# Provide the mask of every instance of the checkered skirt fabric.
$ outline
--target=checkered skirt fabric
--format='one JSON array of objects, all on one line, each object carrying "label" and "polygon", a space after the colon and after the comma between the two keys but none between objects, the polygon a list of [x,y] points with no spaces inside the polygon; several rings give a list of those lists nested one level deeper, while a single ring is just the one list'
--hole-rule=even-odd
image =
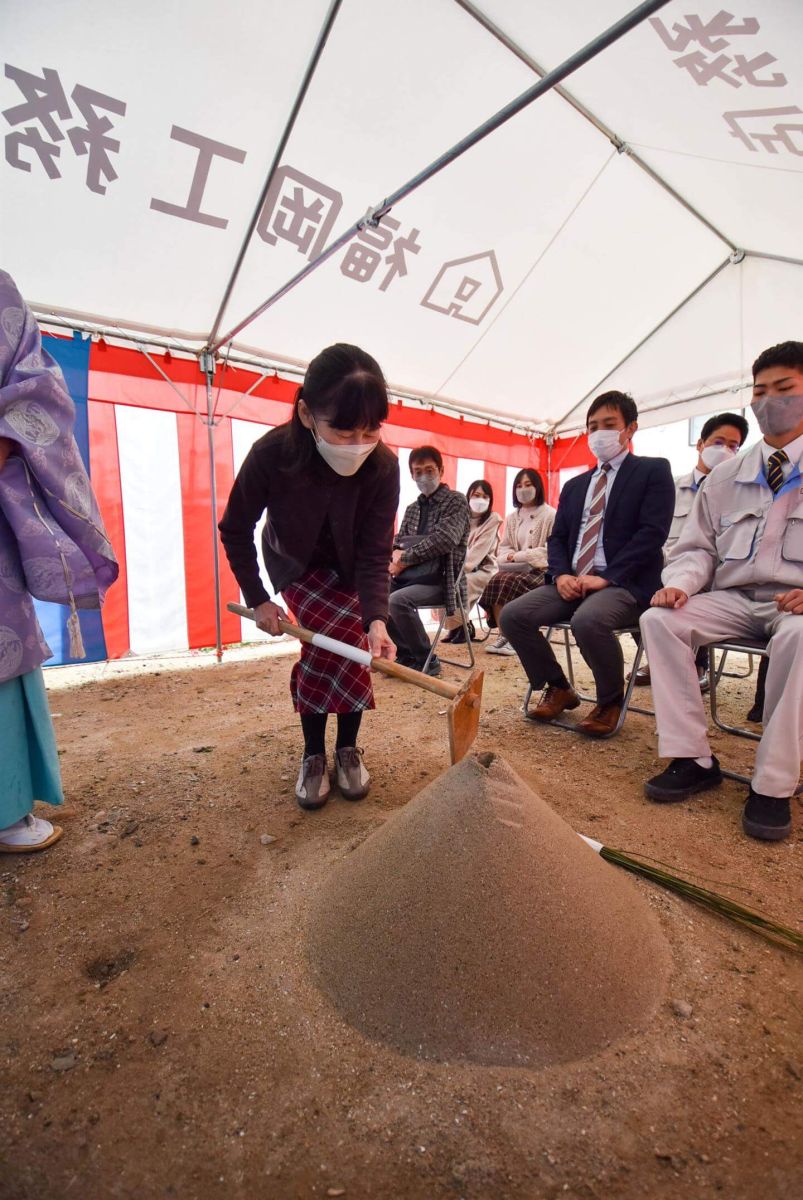
[{"label": "checkered skirt fabric", "polygon": [[[370,669],[325,650],[302,643],[300,656],[291,673],[291,694],[295,710],[302,715],[355,712],[375,708]],[[310,630],[364,649],[368,649],[356,593],[344,588],[335,571],[318,567],[284,589],[283,598],[300,625]]]},{"label": "checkered skirt fabric", "polygon": [[494,608],[503,606],[513,600],[544,584],[544,572],[537,570],[526,572],[497,572],[487,583],[478,602],[486,613],[489,627],[494,628],[496,623],[493,614]]}]

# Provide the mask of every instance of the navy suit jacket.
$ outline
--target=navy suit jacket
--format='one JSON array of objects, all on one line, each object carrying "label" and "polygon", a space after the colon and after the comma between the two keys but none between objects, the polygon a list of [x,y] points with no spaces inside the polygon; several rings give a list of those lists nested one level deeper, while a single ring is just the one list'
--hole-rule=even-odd
[{"label": "navy suit jacket", "polygon": [[[663,547],[669,533],[675,502],[675,488],[669,462],[663,458],[639,457],[629,453],[619,466],[608,496],[604,515],[603,544],[607,566],[598,573],[613,585],[626,588],[642,607],[647,607],[652,596],[662,585]],[[562,574],[573,575],[572,561],[579,533],[587,490],[594,471],[590,470],[566,482],[561,493],[555,522],[548,543],[548,572],[553,581]]]}]

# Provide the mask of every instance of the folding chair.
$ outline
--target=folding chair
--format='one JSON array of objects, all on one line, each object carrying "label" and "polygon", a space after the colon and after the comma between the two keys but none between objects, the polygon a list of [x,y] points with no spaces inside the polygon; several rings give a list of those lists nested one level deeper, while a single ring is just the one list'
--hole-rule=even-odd
[{"label": "folding chair", "polygon": [[[709,655],[710,699],[710,705],[712,720],[716,726],[726,732],[755,741],[761,741],[761,735],[745,727],[730,725],[720,718],[718,710],[718,684],[723,677],[738,678],[748,678],[752,671],[747,674],[724,672],[723,667],[729,652],[747,654],[752,664],[752,657],[768,658],[768,643],[753,639],[741,640],[734,639],[725,641],[707,644],[705,648]],[[720,661],[716,663],[716,650],[722,651]]]},{"label": "folding chair", "polygon": [[[621,729],[628,711],[649,716],[655,716],[653,710],[631,704],[631,700],[637,672],[643,655],[643,647],[640,637],[640,629],[636,626],[614,630],[615,636],[631,635],[637,638],[637,649],[629,679],[627,683],[620,714],[615,728],[609,733],[602,736],[601,740],[615,736]],[[570,636],[571,626],[569,622],[560,622],[548,628],[545,634],[547,641],[552,641],[553,630],[562,633],[566,662],[566,673],[571,685],[575,690],[582,701],[595,704],[595,697],[580,692],[576,687],[571,651],[571,643]],[[577,732],[577,725],[573,722],[561,720],[552,720],[549,725]],[[532,686],[528,685],[521,710],[526,716],[533,690]]]},{"label": "folding chair", "polygon": [[727,671],[724,669],[727,658],[728,651],[724,649],[718,667],[718,678],[723,678],[746,679],[751,677],[755,669],[754,660],[755,651],[747,652],[748,664],[748,668],[746,672],[732,671]]},{"label": "folding chair", "polygon": [[[733,640],[706,644],[709,656],[710,696],[711,717],[715,725],[725,732],[754,741],[760,741],[762,735],[744,727],[731,725],[721,719],[718,709],[718,685],[722,677],[741,678],[750,677],[743,674],[723,672],[723,665],[728,653],[742,653],[750,657],[769,658],[768,642],[748,639]],[[722,775],[749,785],[752,777],[720,767]],[[716,665],[715,654],[717,650],[721,651],[720,662]],[[803,784],[799,784],[796,791],[799,795],[803,789]]]},{"label": "folding chair", "polygon": [[[491,634],[491,630],[486,621],[481,608],[479,604],[479,600],[477,600],[472,610],[476,616],[477,626],[483,636],[472,639],[479,644],[481,644],[488,640]],[[472,616],[470,611],[469,616]]]},{"label": "folding chair", "polygon": [[[457,604],[457,610],[461,620],[469,656],[469,664],[441,657],[440,661],[448,665],[468,670],[473,669],[476,661],[469,626],[468,616],[461,596],[460,585],[464,575],[465,563],[456,576],[455,585]],[[435,636],[432,642],[429,653],[422,668],[423,673],[427,671],[443,632],[447,616],[445,609],[443,609]],[[419,607],[424,608],[433,608],[431,602]]]},{"label": "folding chair", "polygon": [[[730,640],[706,645],[709,657],[710,692],[709,696],[711,715],[714,724],[723,731],[754,741],[761,741],[761,735],[744,727],[731,725],[721,719],[718,708],[718,686],[722,677],[726,675],[723,668],[729,652],[748,654],[750,661],[752,674],[752,657],[768,658],[767,643],[755,640]],[[721,768],[722,775],[749,785],[750,777],[740,773]],[[744,678],[749,676],[727,673],[729,677]],[[716,650],[722,651],[720,661],[716,662]]]}]

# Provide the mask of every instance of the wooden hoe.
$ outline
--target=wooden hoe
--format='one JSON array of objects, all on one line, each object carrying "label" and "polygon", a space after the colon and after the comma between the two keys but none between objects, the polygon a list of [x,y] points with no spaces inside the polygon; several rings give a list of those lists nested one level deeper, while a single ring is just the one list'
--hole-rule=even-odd
[{"label": "wooden hoe", "polygon": [[[447,713],[451,762],[455,764],[466,755],[477,736],[480,713],[484,673],[474,668],[462,685],[452,684],[382,658],[373,658],[369,652],[303,628],[293,623],[279,620],[280,631],[308,643],[369,667],[376,671],[427,690],[450,701]],[[235,603],[228,603],[228,610],[248,619],[254,620],[254,610]]]}]

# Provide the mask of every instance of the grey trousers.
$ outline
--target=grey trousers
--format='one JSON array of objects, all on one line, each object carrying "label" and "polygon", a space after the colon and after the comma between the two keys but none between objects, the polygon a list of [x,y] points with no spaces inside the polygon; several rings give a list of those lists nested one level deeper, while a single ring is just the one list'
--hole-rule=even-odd
[{"label": "grey trousers", "polygon": [[633,596],[625,588],[607,587],[591,594],[581,601],[569,602],[562,599],[554,585],[544,585],[506,604],[500,614],[500,630],[517,652],[532,687],[537,690],[549,683],[561,683],[564,673],[540,628],[569,620],[575,640],[594,677],[598,704],[602,705],[618,701],[624,693],[624,666],[622,650],[613,630],[638,624],[640,608]]},{"label": "grey trousers", "polygon": [[418,611],[418,607],[431,608],[442,606],[444,599],[443,587],[439,585],[423,584],[414,584],[391,592],[389,599],[389,614],[388,631],[401,656],[414,660],[418,666],[423,666],[430,650],[430,642]]}]

